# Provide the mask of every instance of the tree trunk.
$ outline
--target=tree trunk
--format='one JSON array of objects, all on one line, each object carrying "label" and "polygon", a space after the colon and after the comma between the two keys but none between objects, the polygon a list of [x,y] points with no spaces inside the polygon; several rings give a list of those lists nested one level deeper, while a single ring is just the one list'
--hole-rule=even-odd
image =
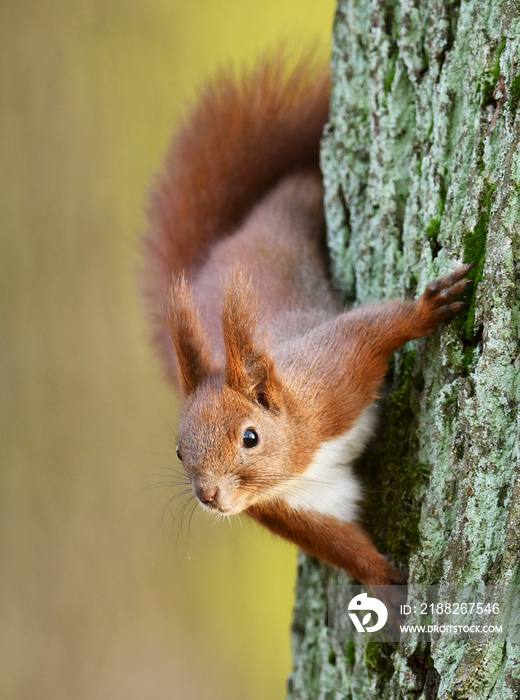
[{"label": "tree trunk", "polygon": [[[365,524],[379,548],[410,573],[411,581],[428,584],[520,583],[519,564],[520,483],[516,478],[519,460],[520,262],[520,20],[518,3],[501,0],[400,0],[340,0],[334,26],[332,111],[323,144],[322,163],[326,188],[326,212],[334,276],[348,303],[416,296],[430,280],[464,262],[476,262],[475,286],[468,309],[429,338],[409,344],[394,357],[391,394],[384,408],[378,437],[359,466],[365,483]],[[294,668],[288,683],[290,699],[335,698],[511,699],[520,697],[520,649],[514,645],[442,641],[400,648],[396,644],[334,643],[327,630],[327,585],[347,580],[344,574],[301,554],[293,632]]]}]

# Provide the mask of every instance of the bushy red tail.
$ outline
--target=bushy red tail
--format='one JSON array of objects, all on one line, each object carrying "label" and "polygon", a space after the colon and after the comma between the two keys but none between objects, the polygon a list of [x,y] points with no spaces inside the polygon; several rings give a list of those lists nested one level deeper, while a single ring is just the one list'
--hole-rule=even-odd
[{"label": "bushy red tail", "polygon": [[143,273],[143,286],[152,323],[153,339],[164,362],[167,376],[176,382],[176,364],[171,343],[163,318],[163,308],[172,276],[184,271],[188,277],[204,260],[212,244],[235,228],[259,199],[285,175],[298,170],[318,167],[320,138],[327,118],[330,86],[329,70],[317,70],[312,56],[300,61],[294,69],[288,70],[280,54],[239,79],[223,73],[208,87],[175,139],[167,156],[164,173],[157,178],[148,207],[150,230],[145,239],[145,263]]}]

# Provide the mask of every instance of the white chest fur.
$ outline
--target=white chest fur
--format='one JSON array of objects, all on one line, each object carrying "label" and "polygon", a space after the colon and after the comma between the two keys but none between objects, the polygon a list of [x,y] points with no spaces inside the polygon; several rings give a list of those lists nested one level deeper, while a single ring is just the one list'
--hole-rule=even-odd
[{"label": "white chest fur", "polygon": [[308,469],[301,475],[287,482],[277,491],[286,503],[295,510],[316,511],[324,515],[331,516],[343,522],[351,522],[356,519],[359,501],[361,497],[361,487],[352,469],[352,464],[361,454],[375,429],[377,408],[371,405],[363,413],[352,428],[338,438],[322,443]]}]

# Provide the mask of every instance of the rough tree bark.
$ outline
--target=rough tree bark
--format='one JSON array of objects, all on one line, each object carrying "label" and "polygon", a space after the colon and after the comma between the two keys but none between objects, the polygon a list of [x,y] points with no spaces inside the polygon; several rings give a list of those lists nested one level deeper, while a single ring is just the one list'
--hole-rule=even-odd
[{"label": "rough tree bark", "polygon": [[[520,301],[520,3],[499,0],[340,0],[334,28],[333,85],[330,122],[325,133],[322,154],[330,248],[335,276],[349,303],[418,295],[428,282],[463,261],[476,261],[476,288],[467,311],[432,337],[409,345],[396,355],[393,370],[393,392],[386,404],[377,441],[359,465],[366,484],[366,525],[379,547],[421,583],[520,583],[519,561],[520,483],[519,479]],[[345,580],[342,574],[301,554],[293,635],[294,669],[287,686],[292,700],[330,698],[514,699],[520,697],[520,650],[516,645],[454,643],[444,636],[441,643],[397,649],[396,645],[334,644],[326,631],[327,584]]]}]

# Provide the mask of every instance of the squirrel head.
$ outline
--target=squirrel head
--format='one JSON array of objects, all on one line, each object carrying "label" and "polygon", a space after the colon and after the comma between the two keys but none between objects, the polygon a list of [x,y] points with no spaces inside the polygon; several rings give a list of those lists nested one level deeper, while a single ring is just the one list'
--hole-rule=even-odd
[{"label": "squirrel head", "polygon": [[287,393],[276,375],[272,359],[256,336],[258,327],[257,301],[249,279],[242,272],[234,271],[229,277],[225,286],[222,320],[225,352],[225,368],[216,370],[212,365],[209,341],[203,329],[195,299],[183,277],[173,285],[169,319],[170,332],[176,353],[181,387],[186,398],[186,404],[179,426],[177,454],[192,485],[194,493],[206,509],[225,514],[238,513],[275,493],[278,486],[289,478],[294,430]]}]

